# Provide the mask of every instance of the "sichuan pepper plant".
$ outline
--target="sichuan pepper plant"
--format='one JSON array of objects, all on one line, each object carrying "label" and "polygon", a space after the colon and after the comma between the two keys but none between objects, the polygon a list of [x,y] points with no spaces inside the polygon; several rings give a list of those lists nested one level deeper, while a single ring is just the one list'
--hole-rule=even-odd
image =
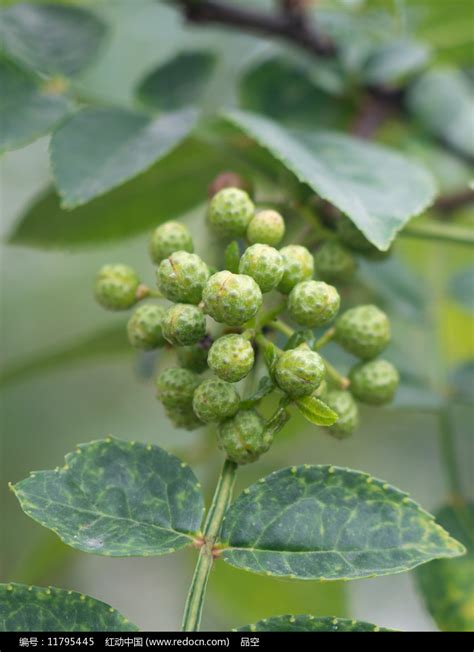
[{"label": "sichuan pepper plant", "polygon": [[[20,120],[8,106],[3,149],[15,149],[52,130],[50,156],[63,207],[72,210],[73,221],[65,227],[55,195],[41,199],[11,236],[14,242],[42,239],[37,226],[47,211],[56,245],[75,237],[74,215],[101,240],[114,233],[115,210],[121,211],[128,235],[153,226],[148,250],[157,283],[150,283],[125,261],[111,262],[100,268],[95,281],[95,300],[108,311],[129,311],[125,337],[137,351],[167,350],[174,353],[174,363],[158,373],[155,393],[172,425],[197,439],[203,427],[215,430],[215,453],[223,459],[210,504],[205,505],[201,486],[188,463],[156,445],[107,438],[78,445],[59,469],[35,472],[11,487],[25,513],[79,551],[105,556],[142,557],[169,554],[188,546],[196,549],[196,563],[183,613],[183,631],[199,630],[212,565],[227,564],[246,572],[294,580],[323,581],[360,579],[403,572],[438,559],[420,570],[420,582],[434,613],[451,624],[452,595],[447,605],[435,598],[446,566],[465,553],[463,527],[470,516],[463,501],[439,516],[445,528],[404,492],[365,472],[304,460],[304,464],[278,469],[234,496],[233,489],[240,465],[256,464],[284,434],[288,421],[300,414],[321,434],[343,441],[365,427],[358,408],[362,404],[383,408],[395,398],[401,376],[386,350],[392,337],[390,321],[381,304],[357,301],[357,292],[351,293],[360,267],[389,258],[396,235],[472,243],[472,231],[431,219],[408,224],[435,200],[436,190],[430,174],[420,163],[382,146],[370,144],[351,135],[323,129],[295,129],[254,99],[252,108],[231,106],[211,117],[197,110],[215,63],[212,52],[182,52],[145,77],[136,88],[141,110],[94,105],[83,93],[76,76],[93,58],[107,28],[101,19],[80,7],[24,5],[3,10],[5,44],[0,75],[21,111]],[[393,102],[397,111],[420,116],[427,110],[419,96],[431,72],[398,71],[411,82],[403,92],[380,83],[376,75],[349,75],[337,34],[332,39],[303,29],[304,4],[290,2],[276,22],[263,23],[264,14],[222,8],[218,3],[176,2],[190,21],[237,24],[290,39],[315,56],[338,62],[337,80],[349,95],[356,83],[355,103]],[[129,631],[138,629],[111,606],[74,591],[9,583],[0,587],[0,628],[4,630]],[[377,625],[336,616],[278,615],[254,624],[228,623],[245,631],[380,631]],[[196,246],[186,223],[172,219],[201,204],[208,192],[208,207],[196,217],[209,245]],[[242,97],[253,96],[259,67],[242,72]],[[437,134],[465,159],[467,145],[451,132]],[[124,184],[161,160],[141,177],[142,185],[130,201]],[[157,211],[149,205],[159,193],[169,193],[170,204]],[[348,372],[340,368],[335,350],[342,351],[351,362]],[[46,47],[48,30],[55,31],[55,49]],[[449,431],[449,415],[444,404],[439,414]],[[95,206],[104,221],[95,222]],[[137,216],[133,202],[143,202]],[[431,132],[440,127],[427,119]],[[114,211],[106,202],[114,195]]]}]

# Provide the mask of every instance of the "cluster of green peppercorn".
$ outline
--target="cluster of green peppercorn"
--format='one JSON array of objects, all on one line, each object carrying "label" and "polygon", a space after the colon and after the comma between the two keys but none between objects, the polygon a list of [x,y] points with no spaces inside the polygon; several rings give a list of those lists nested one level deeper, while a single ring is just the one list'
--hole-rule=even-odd
[{"label": "cluster of green peppercorn", "polygon": [[[239,187],[224,187],[210,199],[207,220],[210,227],[219,237],[230,240],[238,254],[231,269],[213,270],[195,253],[191,234],[185,225],[172,221],[162,224],[153,232],[150,243],[150,255],[156,267],[157,293],[142,284],[135,271],[127,265],[106,265],[98,272],[95,294],[99,303],[109,310],[126,310],[150,296],[158,296],[172,302],[169,307],[154,303],[140,303],[128,321],[128,336],[132,347],[148,350],[168,345],[176,347],[178,366],[164,370],[156,380],[157,396],[175,426],[192,430],[208,423],[218,423],[218,442],[228,458],[240,464],[254,461],[270,448],[274,435],[289,417],[288,406],[304,397],[317,396],[340,417],[327,431],[342,439],[354,432],[358,422],[357,401],[374,405],[382,405],[392,400],[398,384],[398,373],[390,362],[377,358],[390,341],[390,326],[386,315],[372,304],[351,308],[338,317],[340,298],[338,291],[327,280],[347,280],[355,270],[355,260],[348,247],[368,255],[373,255],[373,247],[348,219],[340,220],[338,237],[323,244],[314,255],[305,247],[295,243],[276,249],[285,235],[284,218],[274,210],[257,211],[249,195]],[[285,311],[300,328],[312,329],[333,323],[325,339],[333,339],[343,348],[360,359],[343,383],[335,382],[328,363],[305,342],[284,351],[274,346],[263,333],[271,330],[279,313]],[[264,419],[257,409],[258,402],[270,391],[256,392],[254,400],[242,399],[235,385],[254,370],[256,352],[269,346],[276,352],[270,367],[266,387],[281,393],[280,407],[270,419]],[[276,309],[262,309],[264,296],[274,291],[285,297]],[[247,246],[241,254],[236,239],[246,240]],[[205,371],[211,371],[213,376],[202,378]],[[315,269],[322,280],[314,280]]]}]

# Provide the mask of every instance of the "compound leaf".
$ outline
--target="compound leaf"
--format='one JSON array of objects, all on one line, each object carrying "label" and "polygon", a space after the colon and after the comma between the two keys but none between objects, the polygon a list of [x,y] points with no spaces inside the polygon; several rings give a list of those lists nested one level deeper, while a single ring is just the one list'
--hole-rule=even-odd
[{"label": "compound leaf", "polygon": [[317,617],[305,614],[303,615],[283,615],[263,619],[254,624],[243,626],[237,631],[256,632],[272,631],[291,632],[302,631],[315,632],[365,632],[392,631],[394,630],[385,629],[367,622],[342,618],[328,617]]},{"label": "compound leaf", "polygon": [[318,426],[332,426],[339,418],[337,413],[333,411],[330,407],[321,400],[313,396],[308,396],[294,401],[298,409],[309,422]]},{"label": "compound leaf", "polygon": [[69,546],[86,552],[110,556],[141,556],[158,555],[174,551],[191,543],[193,534],[199,529],[203,511],[203,499],[196,478],[190,469],[176,457],[156,446],[107,438],[79,446],[75,452],[67,455],[65,466],[57,470],[34,472],[26,479],[14,485],[13,490],[26,514],[53,531]]}]

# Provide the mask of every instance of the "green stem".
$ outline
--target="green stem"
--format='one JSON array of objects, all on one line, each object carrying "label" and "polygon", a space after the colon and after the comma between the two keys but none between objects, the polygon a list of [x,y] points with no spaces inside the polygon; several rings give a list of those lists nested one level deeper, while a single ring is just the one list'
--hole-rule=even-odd
[{"label": "green stem", "polygon": [[226,460],[223,467],[205,522],[201,548],[186,602],[182,626],[182,631],[199,631],[201,617],[208,580],[215,556],[214,551],[215,542],[219,533],[224,515],[231,500],[237,466],[233,461]]},{"label": "green stem", "polygon": [[401,236],[407,237],[441,241],[474,246],[474,229],[455,224],[431,221],[427,221],[407,226],[400,232]]},{"label": "green stem", "polygon": [[256,330],[261,330],[265,326],[270,323],[274,321],[278,316],[286,307],[287,300],[286,298],[272,308],[269,309],[263,313],[259,320],[257,325]]},{"label": "green stem", "polygon": [[331,327],[317,340],[313,348],[317,351],[324,347],[325,345],[331,341],[334,336],[336,331],[335,327]]},{"label": "green stem", "polygon": [[327,374],[336,385],[341,389],[347,389],[350,385],[350,380],[346,377],[339,373],[337,369],[325,358],[323,356],[323,359],[326,369]]},{"label": "green stem", "polygon": [[289,326],[284,322],[281,320],[274,320],[271,324],[272,328],[280,332],[288,337],[291,337],[294,333],[296,331]]}]

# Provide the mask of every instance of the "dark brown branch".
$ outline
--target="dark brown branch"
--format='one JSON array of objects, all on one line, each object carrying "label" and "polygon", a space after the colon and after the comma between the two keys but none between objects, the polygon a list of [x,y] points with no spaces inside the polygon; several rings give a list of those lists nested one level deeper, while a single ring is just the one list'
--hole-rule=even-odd
[{"label": "dark brown branch", "polygon": [[470,204],[474,204],[474,190],[467,188],[458,192],[440,196],[436,201],[434,205],[435,208],[442,213],[446,213],[448,214],[462,207]]},{"label": "dark brown branch", "polygon": [[181,6],[188,21],[198,24],[203,23],[220,24],[270,36],[282,37],[293,42],[299,46],[316,55],[325,57],[335,55],[335,46],[330,39],[320,33],[308,19],[306,15],[300,11],[272,13],[236,6],[213,0],[175,0],[174,4]]}]

